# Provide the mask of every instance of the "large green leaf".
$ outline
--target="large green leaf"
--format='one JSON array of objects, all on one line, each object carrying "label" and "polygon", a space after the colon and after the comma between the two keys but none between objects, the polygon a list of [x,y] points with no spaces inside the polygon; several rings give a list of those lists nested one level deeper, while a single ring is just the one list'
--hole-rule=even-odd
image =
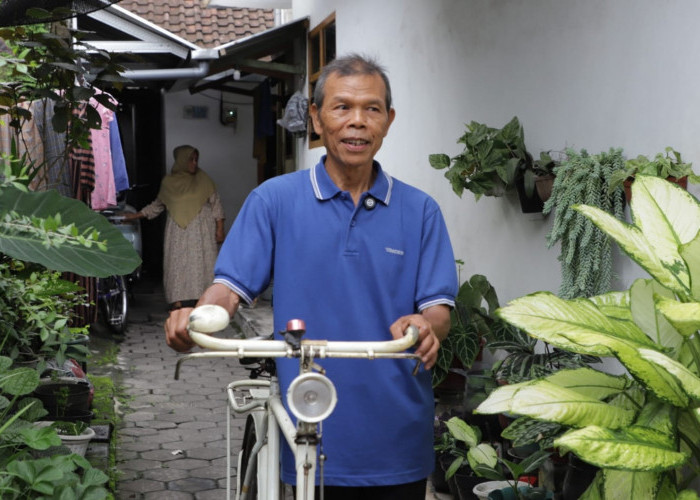
[{"label": "large green leaf", "polygon": [[453,417],[448,420],[445,423],[450,433],[455,439],[464,443],[469,447],[477,446],[480,437],[472,426],[471,426],[458,417]]},{"label": "large green leaf", "polygon": [[680,253],[686,264],[690,273],[692,298],[696,301],[700,301],[700,232],[697,237],[690,242],[681,247]]},{"label": "large green leaf", "polygon": [[696,302],[682,303],[675,300],[662,297],[656,297],[655,306],[659,311],[675,328],[679,333],[685,337],[691,337],[700,327],[700,302]]},{"label": "large green leaf", "polygon": [[633,345],[653,347],[653,343],[643,331],[628,321],[616,320],[605,315],[589,300],[563,300],[549,292],[538,292],[515,300],[497,311],[498,315],[505,320],[526,331],[532,336],[560,348],[583,354],[602,356],[612,356],[615,352],[605,343],[595,341],[584,343],[579,342],[579,336],[587,335],[593,338],[609,338],[630,341]]},{"label": "large green leaf", "polygon": [[19,368],[0,374],[0,390],[14,396],[28,394],[34,391],[39,384],[39,374],[34,368]]},{"label": "large green leaf", "polygon": [[565,451],[572,451],[584,460],[599,467],[604,468],[624,469],[634,471],[662,471],[672,469],[680,466],[686,462],[688,456],[675,450],[672,445],[663,434],[651,429],[636,426],[615,430],[592,425],[587,427],[570,431],[555,440],[555,446],[560,447]]},{"label": "large green leaf", "polygon": [[635,415],[634,411],[609,405],[599,400],[585,395],[577,391],[556,385],[546,380],[537,380],[501,387],[492,392],[487,399],[476,408],[475,413],[490,414],[507,412],[522,415],[537,419],[575,427],[582,427],[588,425],[598,425],[610,428],[620,428],[631,424]]},{"label": "large green leaf", "polygon": [[604,399],[621,392],[628,388],[631,382],[627,377],[611,375],[606,373],[589,368],[581,368],[570,370],[561,370],[547,377],[546,380],[562,387],[574,390],[586,396],[600,400]]},{"label": "large green leaf", "polygon": [[630,308],[630,302],[629,291],[617,291],[591,297],[588,299],[595,304],[600,311],[608,317],[624,320],[632,321],[632,314]]},{"label": "large green leaf", "polygon": [[646,349],[639,349],[639,355],[643,358],[657,365],[666,370],[676,378],[683,389],[686,393],[696,399],[700,399],[700,378],[694,373],[680,363],[657,351]]},{"label": "large green leaf", "polygon": [[638,227],[622,222],[605,211],[589,206],[580,205],[573,207],[586,216],[598,227],[617,242],[621,249],[643,268],[663,285],[677,293],[684,295],[690,295],[690,280],[687,268],[676,249],[675,256],[661,256],[657,254],[655,243],[648,240]]},{"label": "large green leaf", "polygon": [[657,472],[638,472],[622,470],[605,469],[603,485],[604,498],[608,499],[623,500],[655,499],[661,480],[661,474]]},{"label": "large green leaf", "polygon": [[548,292],[539,292],[512,301],[509,305],[498,310],[499,316],[525,330],[531,335],[557,347],[580,353],[604,356],[616,356],[632,374],[659,397],[676,406],[683,407],[688,404],[687,396],[672,376],[658,366],[639,357],[637,348],[657,348],[656,344],[632,322],[608,317],[601,313],[592,302],[583,299],[571,300],[563,300]]},{"label": "large green leaf", "polygon": [[674,294],[654,280],[637,279],[630,289],[630,304],[633,318],[636,325],[641,329],[658,345],[672,349],[678,349],[683,342],[683,338],[668,320],[655,307],[655,297],[660,296],[674,298]]},{"label": "large green leaf", "polygon": [[72,272],[86,276],[106,277],[114,274],[119,275],[128,274],[140,264],[141,260],[131,244],[107,219],[93,211],[80,201],[63,197],[54,190],[43,192],[23,192],[14,188],[4,188],[0,193],[0,214],[6,214],[13,211],[22,216],[44,219],[60,214],[61,221],[66,225],[74,223],[80,235],[92,228],[99,233],[99,240],[106,242],[107,251],[101,250],[95,243],[88,248],[79,244],[63,244],[58,247],[45,247],[45,239],[32,233],[15,229],[6,224],[0,224],[0,252],[21,260],[39,263],[51,269]]}]

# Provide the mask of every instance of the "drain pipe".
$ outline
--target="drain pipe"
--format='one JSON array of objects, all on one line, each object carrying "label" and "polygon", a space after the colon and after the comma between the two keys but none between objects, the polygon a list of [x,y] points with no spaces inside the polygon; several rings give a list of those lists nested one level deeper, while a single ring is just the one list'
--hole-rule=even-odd
[{"label": "drain pipe", "polygon": [[165,69],[154,69],[128,70],[121,73],[121,76],[134,80],[162,80],[193,79],[206,77],[210,66],[208,62],[200,62],[198,67],[173,68]]}]

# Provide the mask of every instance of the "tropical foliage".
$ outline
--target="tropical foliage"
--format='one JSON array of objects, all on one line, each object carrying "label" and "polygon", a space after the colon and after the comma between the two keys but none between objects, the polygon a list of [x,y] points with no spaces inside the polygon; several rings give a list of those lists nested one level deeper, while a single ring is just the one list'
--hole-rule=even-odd
[{"label": "tropical foliage", "polygon": [[563,299],[547,292],[540,292],[517,299],[497,311],[498,316],[557,348],[582,354],[616,358],[626,369],[629,375],[613,375],[589,368],[563,370],[543,378],[497,388],[475,411],[487,414],[505,412],[529,417],[539,422],[559,425],[567,430],[553,441],[562,452],[570,451],[601,470],[582,498],[619,500],[681,498],[699,498],[688,486],[700,470],[700,342],[696,331],[700,328],[700,203],[686,191],[658,177],[638,176],[632,187],[631,211],[634,221],[628,225],[600,208],[581,205],[574,208],[617,242],[621,249],[652,277],[638,280],[626,291],[609,293],[585,299]]},{"label": "tropical foliage", "polygon": [[473,121],[467,125],[467,131],[456,141],[464,146],[463,152],[452,158],[445,154],[430,154],[429,159],[430,165],[436,169],[448,169],[445,176],[450,182],[455,193],[461,197],[464,189],[471,190],[477,201],[482,195],[493,196],[502,196],[505,191],[514,187],[516,176],[533,164],[532,156],[527,152],[524,142],[524,131],[516,116],[510,122],[500,129],[490,127],[484,124]]},{"label": "tropical foliage", "polygon": [[642,154],[635,158],[627,160],[625,164],[625,169],[614,172],[610,179],[610,189],[612,190],[621,185],[625,180],[638,174],[643,175],[655,176],[663,178],[673,177],[677,179],[687,177],[689,181],[696,183],[700,182],[700,177],[695,174],[692,169],[692,164],[684,162],[681,158],[681,153],[675,150],[671,147],[666,147],[664,153],[658,153],[652,160]]},{"label": "tropical foliage", "polygon": [[572,207],[578,204],[584,204],[599,208],[619,219],[624,218],[624,194],[621,188],[609,190],[610,179],[614,172],[625,168],[621,150],[614,150],[596,155],[589,155],[584,149],[579,153],[571,149],[566,149],[566,158],[555,169],[555,178],[551,196],[544,206],[543,213],[547,214],[555,209],[555,216],[552,228],[547,236],[547,243],[550,248],[558,242],[561,246],[559,258],[562,278],[559,295],[564,298],[586,297],[603,293],[609,291],[612,274],[612,261],[611,244],[607,235],[595,227],[594,223]]}]

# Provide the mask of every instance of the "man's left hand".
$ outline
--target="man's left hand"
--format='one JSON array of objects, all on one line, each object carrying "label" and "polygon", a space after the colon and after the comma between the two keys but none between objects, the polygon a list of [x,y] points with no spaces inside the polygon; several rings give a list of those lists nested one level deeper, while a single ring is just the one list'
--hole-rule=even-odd
[{"label": "man's left hand", "polygon": [[417,327],[419,331],[419,339],[417,343],[416,354],[420,356],[426,370],[430,370],[437,360],[438,350],[440,346],[440,341],[434,332],[431,324],[422,314],[412,314],[400,318],[391,325],[390,330],[393,338],[398,339],[403,337],[406,329],[411,325]]}]

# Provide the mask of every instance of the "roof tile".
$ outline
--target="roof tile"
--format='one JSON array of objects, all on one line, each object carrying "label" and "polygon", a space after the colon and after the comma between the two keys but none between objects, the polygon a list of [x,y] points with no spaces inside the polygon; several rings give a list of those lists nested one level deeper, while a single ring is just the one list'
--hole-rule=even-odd
[{"label": "roof tile", "polygon": [[274,26],[274,11],[269,9],[237,9],[233,8],[219,9],[202,7],[202,0],[182,0],[176,3],[169,0],[120,0],[119,6],[203,48],[213,47],[266,30]]}]

